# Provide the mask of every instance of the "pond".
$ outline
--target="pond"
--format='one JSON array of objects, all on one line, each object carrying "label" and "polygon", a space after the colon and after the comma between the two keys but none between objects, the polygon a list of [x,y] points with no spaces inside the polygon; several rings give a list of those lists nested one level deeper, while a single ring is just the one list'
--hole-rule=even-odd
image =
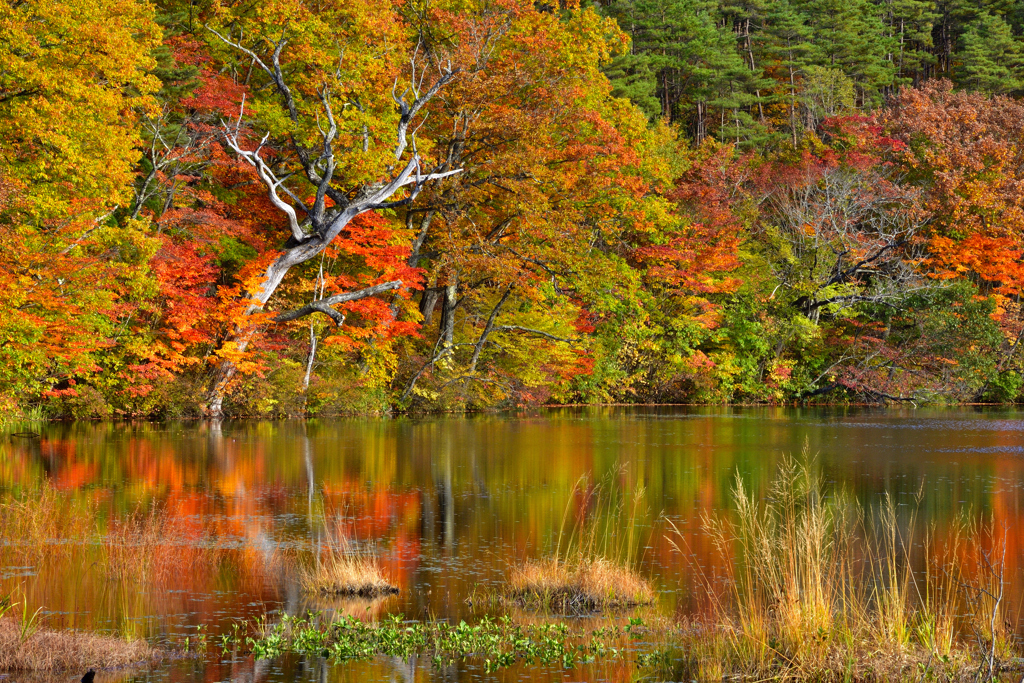
[{"label": "pond", "polygon": [[[726,509],[737,475],[758,495],[764,495],[782,457],[807,450],[826,479],[848,489],[866,510],[878,509],[887,493],[895,499],[903,524],[941,535],[962,513],[991,521],[1006,539],[1008,604],[1018,606],[1024,597],[1021,561],[1024,526],[1016,524],[1024,497],[1024,413],[1006,410],[667,408],[563,408],[518,415],[310,421],[137,424],[53,424],[36,427],[40,438],[6,437],[0,443],[0,485],[6,498],[45,484],[99,511],[103,519],[162,509],[180,530],[177,545],[151,561],[169,566],[146,581],[114,580],[95,559],[96,548],[85,542],[52,562],[7,553],[0,574],[0,594],[22,595],[49,625],[142,635],[153,643],[180,646],[185,637],[214,637],[241,621],[328,608],[372,620],[399,613],[409,620],[474,620],[497,609],[483,597],[500,588],[512,563],[552,553],[566,521],[588,514],[580,482],[585,475],[617,496],[644,486],[643,505],[636,517],[642,571],[652,579],[661,597],[652,612],[679,619],[702,609],[694,569],[712,572],[720,557],[702,529],[701,514]],[[176,661],[148,672],[105,673],[104,681],[291,681],[478,680],[491,678],[478,661],[437,668],[427,661],[380,658],[371,662],[335,664],[293,657],[265,660],[213,654]],[[379,554],[402,593],[379,602],[310,599],[302,594],[285,558],[308,551],[330,535],[344,535],[359,547]],[[514,666],[497,674],[500,680],[627,680],[636,675],[628,660],[612,660],[573,669]],[[227,558],[217,562],[196,561],[192,546],[215,544]],[[672,546],[667,519],[678,527],[688,558]],[[32,680],[78,680],[59,676]]]}]

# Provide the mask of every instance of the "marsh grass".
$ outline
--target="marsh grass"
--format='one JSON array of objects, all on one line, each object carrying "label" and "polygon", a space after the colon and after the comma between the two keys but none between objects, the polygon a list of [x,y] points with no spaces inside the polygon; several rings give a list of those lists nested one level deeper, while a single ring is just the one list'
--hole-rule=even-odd
[{"label": "marsh grass", "polygon": [[74,543],[94,537],[97,529],[97,512],[94,505],[75,501],[50,486],[44,486],[36,490],[26,491],[0,504],[0,551],[19,560],[38,561],[44,557],[65,555],[74,547]]},{"label": "marsh grass", "polygon": [[344,534],[333,538],[328,529],[325,541],[315,549],[311,565],[299,565],[299,583],[305,593],[326,596],[357,596],[363,598],[373,598],[396,594],[400,591],[392,582],[384,570],[378,557],[372,553],[360,553],[357,547]]},{"label": "marsh grass", "polygon": [[511,569],[509,579],[509,589],[513,598],[525,603],[564,609],[577,609],[588,610],[649,604],[657,598],[650,585],[634,570],[599,557],[569,561],[552,559],[526,562]]},{"label": "marsh grass", "polygon": [[141,508],[122,516],[110,516],[94,502],[75,499],[47,484],[35,489],[23,491],[0,504],[0,557],[12,564],[38,564],[82,561],[87,548],[90,566],[95,563],[102,568],[108,579],[134,584],[166,585],[210,568],[225,558],[225,551],[218,546],[216,537],[159,507]]},{"label": "marsh grass", "polygon": [[161,509],[152,508],[147,511],[138,510],[124,517],[111,521],[103,538],[105,568],[109,578],[129,583],[164,585],[209,569],[217,564],[225,554],[205,532],[191,529]]},{"label": "marsh grass", "polygon": [[156,551],[163,538],[164,517],[155,510],[144,513],[137,511],[124,519],[112,521],[103,540],[106,573],[112,579],[142,583],[153,580]]},{"label": "marsh grass", "polygon": [[[720,553],[727,573],[720,582],[697,565],[691,566],[707,603],[706,617],[683,627],[679,638],[682,668],[673,674],[706,681],[727,676],[792,679],[874,680],[903,677],[910,671],[961,679],[985,671],[991,678],[999,669],[998,659],[1008,653],[1002,599],[1002,560],[998,535],[963,516],[941,540],[932,528],[923,541],[926,570],[915,575],[912,551],[921,492],[912,505],[900,506],[887,495],[874,513],[866,511],[843,491],[827,488],[806,452],[801,459],[785,458],[764,500],[758,501],[738,476],[732,492],[736,513],[731,517],[705,515],[702,526]],[[684,535],[673,524],[675,550],[690,558]]]},{"label": "marsh grass", "polygon": [[102,668],[121,667],[158,661],[165,653],[150,646],[142,640],[129,640],[112,636],[70,631],[53,630],[38,625],[27,631],[23,623],[9,614],[0,618],[0,671],[70,671],[83,672],[91,668]]},{"label": "marsh grass", "polygon": [[[554,555],[540,560],[527,560],[511,568],[506,590],[507,598],[519,605],[574,610],[594,610],[651,604],[656,598],[656,593],[648,581],[637,572],[639,539],[637,522],[646,510],[644,488],[638,486],[627,495],[618,498],[607,493],[611,480],[594,485],[584,478],[577,481],[564,510]],[[585,513],[576,518],[567,533],[567,523],[574,500]]]}]

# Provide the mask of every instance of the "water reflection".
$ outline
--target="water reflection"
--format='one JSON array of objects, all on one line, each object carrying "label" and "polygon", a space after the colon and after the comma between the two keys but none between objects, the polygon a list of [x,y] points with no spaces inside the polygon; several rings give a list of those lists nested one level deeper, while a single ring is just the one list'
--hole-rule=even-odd
[{"label": "water reflection", "polygon": [[[159,583],[113,582],[96,563],[96,544],[82,543],[56,561],[16,562],[8,558],[0,569],[0,592],[21,591],[58,626],[135,632],[158,641],[228,630],[233,622],[277,611],[299,614],[312,607],[372,618],[399,611],[409,618],[473,618],[486,608],[465,599],[500,584],[510,562],[544,553],[553,547],[566,505],[580,476],[609,480],[619,492],[646,486],[649,511],[640,519],[644,566],[662,591],[662,613],[684,615],[702,608],[689,577],[692,563],[712,569],[718,559],[700,524],[700,513],[728,508],[730,487],[738,474],[753,491],[765,492],[782,454],[799,452],[806,442],[827,478],[847,486],[866,510],[877,510],[886,491],[893,495],[909,524],[910,507],[923,482],[917,538],[930,526],[941,535],[963,510],[991,520],[1007,534],[1011,605],[1021,603],[1024,526],[1019,525],[1024,468],[1024,419],[1014,412],[764,409],[760,410],[568,409],[523,416],[309,422],[47,425],[39,439],[6,438],[0,445],[0,484],[7,495],[48,483],[77,500],[98,507],[107,521],[156,507],[166,511],[184,537],[217,545],[216,562],[188,560],[187,548],[167,552],[159,562],[174,564]],[[322,542],[326,531],[375,545],[402,591],[399,597],[373,604],[305,599],[297,590],[293,558]],[[197,663],[182,663],[150,675],[156,680],[462,680],[476,675],[472,666],[437,672],[422,662],[375,662],[356,668],[287,660],[277,663],[233,661],[196,672]],[[664,533],[664,515],[679,525],[692,556],[688,562],[674,551]],[[590,677],[612,679],[630,677],[611,663]]]}]

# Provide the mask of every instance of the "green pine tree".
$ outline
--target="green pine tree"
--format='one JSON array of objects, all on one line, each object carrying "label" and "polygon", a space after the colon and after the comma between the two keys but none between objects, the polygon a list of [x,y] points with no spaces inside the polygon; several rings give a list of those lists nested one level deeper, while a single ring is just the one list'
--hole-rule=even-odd
[{"label": "green pine tree", "polygon": [[933,51],[935,46],[933,31],[940,16],[935,0],[884,0],[882,7],[883,20],[887,27],[887,35],[892,41],[894,48],[892,59],[895,70],[895,79],[897,84],[918,83],[925,79],[936,61]]},{"label": "green pine tree", "polygon": [[788,0],[779,0],[770,5],[766,13],[763,29],[757,37],[757,50],[761,56],[761,61],[770,68],[783,94],[779,101],[785,108],[791,142],[796,147],[802,126],[799,108],[801,90],[806,68],[815,62],[818,58],[808,17]]},{"label": "green pine tree", "polygon": [[[755,63],[752,68],[741,46],[746,36],[737,37],[732,22],[722,15],[715,0],[614,0],[601,7],[604,13],[615,18],[633,40],[633,52],[643,57],[655,80],[655,92],[663,117],[685,125],[698,142],[711,134],[731,139],[751,140],[762,128],[763,109],[760,105],[759,92],[770,85]],[[635,62],[618,65],[615,76],[620,79],[629,76],[639,79],[641,69]],[[635,101],[642,105],[642,95],[633,94]],[[625,94],[628,87],[616,84]]]},{"label": "green pine tree", "polygon": [[657,75],[651,67],[649,55],[628,52],[617,55],[601,68],[612,85],[612,96],[630,99],[651,119],[657,118],[661,113],[661,105],[656,95],[657,83]]},{"label": "green pine tree", "polygon": [[970,26],[977,22],[981,13],[986,11],[994,15],[1003,16],[1012,11],[1012,5],[1016,0],[935,0],[938,19],[933,29],[933,53],[936,59],[934,75],[953,78],[963,45],[963,36]]},{"label": "green pine tree", "polygon": [[[633,54],[642,57],[646,68],[655,76],[655,96],[658,101],[662,116],[670,120],[674,117],[677,108],[679,73],[685,66],[687,60],[688,42],[692,39],[694,18],[697,8],[691,0],[667,0],[661,3],[654,0],[612,0],[601,7],[603,13],[616,19],[619,24],[631,37]],[[625,60],[617,67],[625,73],[638,73],[640,68],[638,64]]]},{"label": "green pine tree", "polygon": [[1024,53],[1020,39],[1014,36],[1010,26],[1002,17],[983,11],[974,22],[967,28],[962,39],[963,47],[958,57],[955,73],[957,82],[963,87],[993,94],[1003,94],[1021,90],[1024,86]]},{"label": "green pine tree", "polygon": [[818,65],[840,70],[854,82],[858,92],[858,105],[868,107],[879,104],[885,91],[894,84],[895,70],[889,55],[893,54],[894,40],[887,36],[880,9],[868,0],[799,0],[796,6],[808,16],[819,55]]}]

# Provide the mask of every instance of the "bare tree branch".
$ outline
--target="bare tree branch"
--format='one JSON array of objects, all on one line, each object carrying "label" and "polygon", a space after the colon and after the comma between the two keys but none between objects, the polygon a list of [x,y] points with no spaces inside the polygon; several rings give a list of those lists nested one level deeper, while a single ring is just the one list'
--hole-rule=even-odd
[{"label": "bare tree branch", "polygon": [[475,375],[477,365],[484,346],[487,342],[488,338],[494,327],[494,323],[502,307],[508,298],[512,291],[513,287],[509,286],[493,309],[474,349],[468,372],[469,375]]},{"label": "bare tree branch", "polygon": [[[238,140],[239,132],[239,123],[232,130],[227,124],[222,122],[224,129],[226,144],[239,156],[255,168],[259,177],[267,188],[269,197],[272,203],[288,217],[289,227],[295,240],[300,242],[306,240],[306,235],[300,226],[295,209],[278,195],[277,190],[283,183],[285,179],[279,179],[261,158],[260,153],[269,138],[270,133],[265,134],[255,151],[249,151],[242,148]],[[239,117],[239,122],[244,112],[245,96],[243,95]],[[297,202],[302,210],[308,215],[309,211],[301,202]]]},{"label": "bare tree branch", "polygon": [[[289,136],[291,147],[306,179],[315,189],[312,207],[308,208],[285,183],[297,173],[278,175],[260,155],[270,136],[266,134],[254,151],[246,149],[241,141],[242,111],[233,126],[223,125],[228,148],[255,168],[275,207],[287,216],[291,238],[278,256],[267,268],[261,281],[248,293],[251,302],[246,314],[256,313],[265,306],[292,267],[316,257],[360,214],[377,209],[410,204],[429,182],[443,179],[462,172],[444,160],[427,172],[416,149],[415,120],[425,106],[457,73],[450,62],[442,64],[435,60],[436,80],[427,87],[430,65],[420,68],[425,56],[418,46],[411,60],[412,72],[409,86],[399,95],[397,80],[391,93],[400,117],[395,131],[394,164],[389,167],[384,180],[375,183],[345,186],[342,179],[335,177],[335,145],[339,126],[328,82],[322,83],[318,91],[321,111],[314,113],[300,110],[285,77],[281,57],[288,40],[284,34],[273,45],[273,55],[262,57],[252,50],[208,27],[222,42],[248,56],[269,78],[293,122],[306,124],[313,117],[320,132],[320,145],[308,148],[294,135]],[[396,281],[363,290],[316,301],[295,311],[280,314],[275,320],[285,321],[316,313],[327,315],[340,325],[344,317],[330,306],[401,287],[402,282]],[[227,386],[236,371],[234,364],[225,358],[218,368],[206,405],[207,414],[219,415]],[[234,341],[240,351],[245,351],[255,332],[253,327],[240,324],[234,332]],[[364,152],[370,152],[369,129],[362,124]],[[402,161],[409,146],[412,157]],[[297,210],[305,212],[305,218],[300,222]],[[335,206],[327,208],[326,198],[330,198]],[[360,106],[354,96],[352,104]]]},{"label": "bare tree branch", "polygon": [[[427,102],[434,97],[439,90],[456,77],[457,71],[452,69],[450,60],[438,79],[425,93],[419,94],[425,75],[425,70],[420,75],[420,82],[416,83],[416,60],[414,56],[410,61],[412,72],[411,84],[400,95],[396,94],[398,83],[397,78],[392,87],[392,98],[399,107],[400,119],[398,127],[398,137],[394,153],[395,160],[400,160],[408,144],[408,132],[409,126],[413,119]],[[406,96],[411,92],[414,98],[411,105],[406,102]]]},{"label": "bare tree branch", "polygon": [[556,341],[568,343],[579,343],[583,339],[575,338],[564,338],[556,336],[544,331],[517,325],[504,325],[494,328],[498,331],[516,331],[541,336]]},{"label": "bare tree branch", "polygon": [[399,280],[383,283],[352,292],[336,295],[315,301],[301,308],[288,312],[280,314],[272,319],[276,322],[285,322],[295,320],[316,313],[321,313],[331,317],[339,327],[344,323],[346,316],[333,308],[334,305],[359,300],[401,287],[403,283]]}]

